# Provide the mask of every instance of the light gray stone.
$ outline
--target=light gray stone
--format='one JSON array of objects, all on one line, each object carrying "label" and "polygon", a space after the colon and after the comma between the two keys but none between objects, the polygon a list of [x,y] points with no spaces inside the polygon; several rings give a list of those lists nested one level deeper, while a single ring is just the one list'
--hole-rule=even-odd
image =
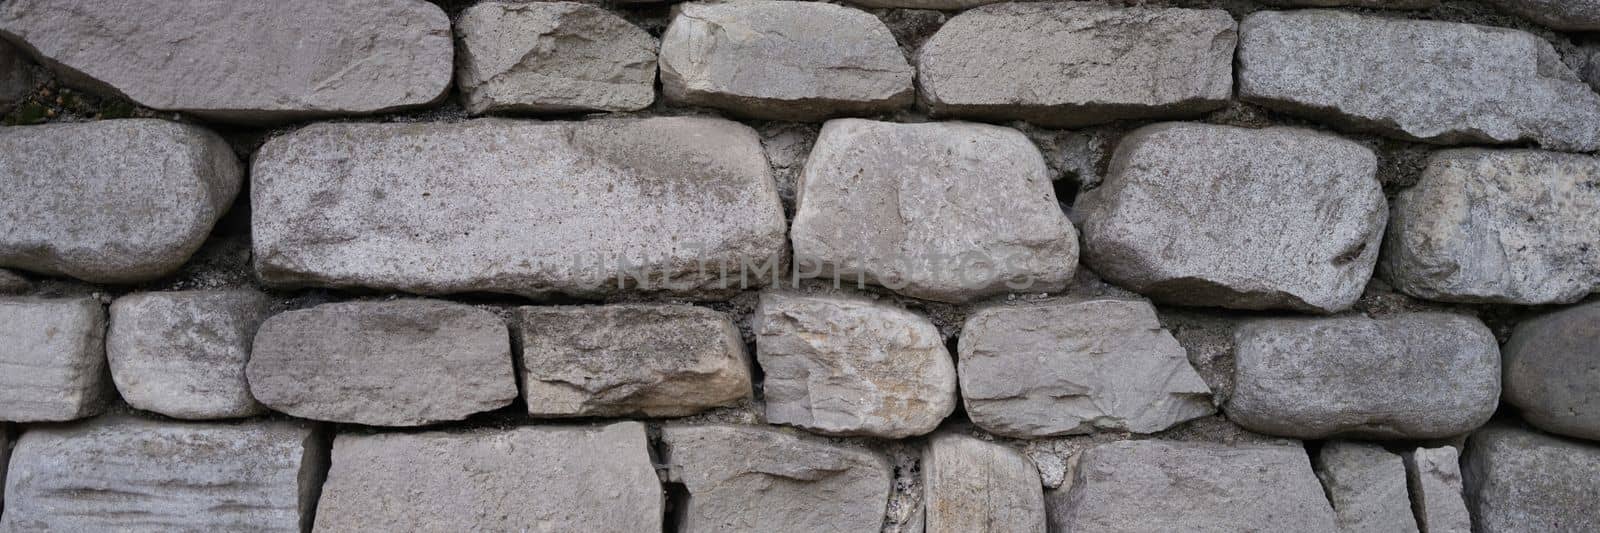
[{"label": "light gray stone", "polygon": [[1232,95],[1232,63],[1237,34],[1235,20],[1224,10],[1125,8],[1069,3],[1008,3],[979,7],[951,18],[921,47],[917,57],[920,98],[934,116],[967,117],[991,120],[1024,120],[1044,126],[1072,128],[1117,120],[1196,116],[1223,107]]},{"label": "light gray stone", "polygon": [[665,99],[679,104],[714,107],[747,117],[776,120],[817,121],[831,117],[889,112],[909,106],[913,100],[913,68],[909,65],[888,28],[875,16],[857,9],[819,2],[756,0],[736,0],[720,3],[681,3],[661,42],[660,75]]},{"label": "light gray stone", "polygon": [[888,460],[869,451],[765,427],[712,425],[708,426],[668,426],[661,429],[662,454],[660,458],[667,482],[681,484],[689,494],[676,531],[690,533],[759,531],[777,533],[850,533],[880,530],[894,477]]},{"label": "light gray stone", "polygon": [[340,114],[373,113],[430,104],[443,98],[449,86],[453,56],[449,19],[439,7],[421,0],[280,0],[265,3],[224,0],[10,0],[0,10],[0,34],[25,45],[68,84],[109,93],[153,109],[191,113],[213,120],[248,122],[293,120]]},{"label": "light gray stone", "polygon": [[1225,532],[1260,531],[1337,532],[1334,515],[1313,472],[1307,454],[1298,446],[1264,445],[1225,445],[1152,441],[1119,441],[1090,448],[1076,457],[1066,484],[1045,494],[1051,531],[1140,532],[1153,531]]},{"label": "light gray stone", "polygon": [[926,514],[925,531],[931,533],[1045,533],[1046,523],[1042,488],[1037,468],[1023,454],[1009,447],[958,434],[947,433],[933,436],[922,453],[921,465]]},{"label": "light gray stone", "polygon": [[1517,408],[1527,422],[1546,431],[1600,442],[1600,300],[1537,317],[1518,324],[1503,350],[1504,400]]},{"label": "light gray stone", "polygon": [[1436,448],[1418,448],[1404,456],[1412,505],[1421,530],[1426,533],[1468,533],[1472,532],[1471,519],[1463,499],[1462,477],[1456,448],[1447,446]]},{"label": "light gray stone", "polygon": [[341,434],[333,442],[332,463],[317,511],[315,532],[463,531],[600,531],[633,532],[662,531],[663,492],[652,464],[644,426],[636,421],[596,427],[541,426],[465,432],[432,432],[401,434]]},{"label": "light gray stone", "polygon": [[1324,120],[1343,127],[1380,133],[1400,139],[1441,144],[1510,144],[1530,141],[1550,150],[1593,151],[1600,147],[1600,98],[1565,66],[1550,43],[1532,34],[1509,29],[1448,22],[1368,16],[1330,10],[1260,11],[1243,19],[1239,49],[1239,95],[1243,100],[1288,113]]},{"label": "light gray stone", "polygon": [[0,368],[6,369],[0,375],[0,421],[29,422],[66,421],[93,416],[101,412],[113,394],[107,371],[104,344],[106,313],[100,302],[91,298],[45,299],[10,297],[0,299]]},{"label": "light gray stone", "polygon": [[1074,210],[1083,221],[1084,263],[1108,281],[1165,303],[1251,309],[1284,309],[1328,313],[1348,308],[1359,298],[1374,269],[1387,216],[1386,202],[1376,176],[1377,158],[1369,148],[1325,133],[1286,127],[1258,129],[1187,123],[1166,123],[1141,128],[1124,137],[1115,152],[1103,184],[1079,197]]},{"label": "light gray stone", "polygon": [[762,294],[752,322],[760,365],[765,374],[763,386],[767,418],[770,423],[792,425],[825,435],[902,438],[929,433],[956,407],[957,376],[955,367],[937,328],[924,317],[892,305],[852,295],[803,295],[769,291]]},{"label": "light gray stone", "polygon": [[1380,9],[1428,9],[1436,7],[1440,4],[1440,0],[1261,0],[1262,4],[1287,7],[1356,7]]},{"label": "light gray stone", "polygon": [[1345,441],[1333,441],[1324,445],[1317,455],[1315,468],[1334,510],[1339,530],[1345,532],[1419,532],[1409,496],[1406,465],[1402,458],[1378,445]]},{"label": "light gray stone", "polygon": [[44,531],[78,532],[99,531],[137,532],[228,531],[297,532],[310,527],[322,473],[327,465],[326,440],[308,424],[288,421],[257,421],[238,423],[185,423],[152,421],[125,416],[111,416],[64,426],[32,426],[18,439],[6,485],[7,502],[0,530],[9,533]]},{"label": "light gray stone", "polygon": [[1600,514],[1594,513],[1594,503],[1600,500],[1600,447],[1592,443],[1565,439],[1510,426],[1490,426],[1474,433],[1468,441],[1462,466],[1466,504],[1471,513],[1473,530],[1482,533],[1538,531],[1561,532],[1590,532],[1600,530]]},{"label": "light gray stone", "polygon": [[[7,482],[7,473],[12,445],[13,438],[12,435],[13,430],[9,423],[0,422],[0,510],[4,509],[4,488]],[[1,516],[0,520],[4,520]]]},{"label": "light gray stone", "polygon": [[1020,438],[1033,438],[1108,430],[1153,433],[1215,412],[1210,389],[1190,364],[1183,347],[1160,325],[1153,307],[1146,302],[1109,299],[1097,299],[991,307],[971,314],[961,331],[958,350],[960,389],[968,416],[977,425],[994,434]]},{"label": "light gray stone", "polygon": [[259,327],[246,371],[252,394],[265,406],[294,416],[317,420],[385,426],[415,426],[462,419],[473,414],[508,406],[518,394],[510,348],[510,335],[504,322],[492,312],[461,304],[426,300],[398,300],[394,301],[332,303],[273,316]]},{"label": "light gray stone", "polygon": [[1492,4],[1505,11],[1557,30],[1566,31],[1600,31],[1600,0],[1488,0]]},{"label": "light gray stone", "polygon": [[[259,274],[268,284],[361,287],[419,293],[494,292],[539,296],[557,292],[593,297],[625,290],[666,292],[693,297],[727,296],[746,286],[765,286],[776,272],[758,267],[781,261],[786,249],[784,214],[756,133],[747,126],[720,119],[682,117],[545,123],[488,119],[454,123],[408,124],[319,124],[270,141],[254,157],[252,192],[254,257]],[[746,276],[720,274],[722,265],[738,274],[741,264],[753,265]]]},{"label": "light gray stone", "polygon": [[491,1],[479,3],[463,11],[455,27],[461,61],[455,74],[465,108],[471,113],[506,112],[633,111],[649,107],[655,97],[657,39],[603,7],[575,2],[523,2]]},{"label": "light gray stone", "polygon": [[266,410],[251,396],[245,372],[256,330],[270,313],[272,300],[257,290],[235,290],[140,293],[119,298],[110,306],[110,322],[106,342],[106,353],[112,377],[123,399],[132,407],[184,419],[212,419],[253,416]]},{"label": "light gray stone", "polygon": [[25,292],[32,287],[32,283],[20,274],[4,269],[0,269],[0,294],[19,294]]},{"label": "light gray stone", "polygon": [[1600,289],[1600,216],[1600,157],[1531,150],[1460,149],[1434,152],[1416,185],[1396,195],[1382,266],[1392,285],[1411,296],[1439,301],[1533,305],[1574,302]]},{"label": "light gray stone", "polygon": [[599,306],[520,307],[514,314],[514,327],[520,339],[522,386],[529,413],[534,416],[635,416],[668,417],[684,416],[752,397],[751,365],[738,329],[726,315],[713,310],[685,305],[626,304]]},{"label": "light gray stone", "polygon": [[993,3],[1000,2],[1006,0],[848,0],[849,3],[869,8],[897,8],[927,10],[939,10],[956,11]]},{"label": "light gray stone", "polygon": [[242,168],[230,147],[218,136],[202,128],[154,119],[132,119],[0,128],[0,266],[77,278],[94,283],[132,283],[152,280],[175,272],[202,244],[216,221],[229,209],[242,183]]},{"label": "light gray stone", "polygon": [[802,173],[791,237],[798,274],[877,284],[913,297],[948,302],[964,302],[1011,291],[1048,292],[1063,290],[1072,278],[1077,262],[1077,233],[1057,202],[1042,154],[1021,132],[1005,127],[964,123],[899,124],[856,119],[839,119],[825,123]]},{"label": "light gray stone", "polygon": [[1497,342],[1488,328],[1474,317],[1443,313],[1403,313],[1380,319],[1360,317],[1262,319],[1245,322],[1235,330],[1235,390],[1225,409],[1231,421],[1259,433],[1307,439],[1344,436],[1390,439],[1430,439],[1464,434],[1486,422],[1495,412],[1500,392],[1500,360]]},{"label": "light gray stone", "polygon": [[38,80],[33,71],[32,62],[27,56],[25,52],[0,38],[0,112],[6,111],[24,99],[35,89]]}]

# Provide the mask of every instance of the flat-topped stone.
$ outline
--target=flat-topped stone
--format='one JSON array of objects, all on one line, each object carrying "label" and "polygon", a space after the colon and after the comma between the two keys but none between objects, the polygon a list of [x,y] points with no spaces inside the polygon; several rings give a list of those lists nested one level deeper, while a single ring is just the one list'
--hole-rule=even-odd
[{"label": "flat-topped stone", "polygon": [[1538,531],[1586,532],[1600,530],[1600,515],[1594,512],[1594,502],[1600,501],[1600,447],[1593,442],[1565,439],[1511,426],[1490,426],[1474,433],[1468,440],[1462,464],[1467,508],[1471,511],[1473,531],[1487,533]]},{"label": "flat-topped stone", "polygon": [[495,313],[461,304],[427,300],[397,300],[393,301],[332,303],[274,315],[259,327],[246,371],[252,394],[265,406],[300,418],[381,426],[414,426],[456,420],[509,405],[517,395],[508,327]]},{"label": "flat-topped stone", "polygon": [[1330,10],[1261,11],[1246,17],[1240,26],[1238,92],[1241,99],[1284,112],[1325,120],[1342,127],[1381,133],[1398,139],[1444,144],[1507,144],[1531,142],[1547,149],[1588,152],[1600,148],[1600,98],[1569,69],[1549,42],[1535,35],[1511,29],[1457,23],[1372,16]]},{"label": "flat-topped stone", "polygon": [[130,283],[148,281],[174,273],[197,251],[219,218],[229,209],[242,183],[242,168],[228,144],[213,132],[194,126],[153,119],[131,119],[0,128],[0,266],[54,275],[68,276],[96,283]]},{"label": "flat-topped stone", "polygon": [[1458,450],[1449,446],[1434,448],[1419,448],[1404,455],[1412,506],[1420,529],[1429,533],[1467,533],[1472,531],[1472,520],[1463,500],[1463,483]]},{"label": "flat-topped stone", "polygon": [[1408,490],[1407,471],[1405,463],[1400,455],[1390,452],[1375,444],[1350,441],[1332,441],[1324,444],[1314,460],[1314,466],[1333,507],[1340,530],[1348,532],[1419,532]]},{"label": "flat-topped stone", "polygon": [[455,74],[464,107],[472,114],[491,112],[522,112],[633,111],[648,107],[655,99],[656,59],[657,40],[647,32],[600,6],[573,2],[517,2],[496,0],[478,3],[463,11],[455,26],[461,61]]},{"label": "flat-topped stone", "polygon": [[538,122],[485,119],[454,123],[313,125],[268,142],[255,156],[251,190],[255,268],[268,285],[358,287],[428,294],[491,292],[538,296],[560,293],[593,296],[625,291],[663,292],[705,298],[731,295],[744,287],[765,286],[774,276],[786,248],[784,214],[757,134],[747,126],[721,119],[679,117],[568,122]]},{"label": "flat-topped stone", "polygon": [[0,367],[6,370],[0,373],[0,421],[31,422],[53,422],[73,420],[98,415],[114,395],[107,373],[105,350],[106,311],[99,301],[91,297],[52,299],[17,297],[0,297]]},{"label": "flat-topped stone", "polygon": [[213,419],[251,416],[266,411],[250,393],[245,371],[257,329],[270,313],[273,300],[254,289],[229,290],[138,293],[119,298],[110,306],[110,325],[107,332],[106,353],[113,380],[123,399],[133,407],[183,419]]},{"label": "flat-topped stone", "polygon": [[685,305],[624,304],[597,306],[522,307],[515,310],[513,327],[520,341],[523,394],[531,415],[557,417],[592,416],[638,416],[667,417],[683,416],[750,398],[753,392],[749,358],[737,327],[725,314],[709,309]]},{"label": "flat-topped stone", "polygon": [[308,423],[285,421],[255,421],[236,423],[188,423],[155,421],[123,416],[109,416],[68,425],[30,427],[17,441],[6,482],[7,498],[0,531],[113,531],[126,532],[227,531],[300,532],[309,529],[327,461],[326,440]]},{"label": "flat-topped stone", "polygon": [[924,495],[926,533],[1045,533],[1046,525],[1042,488],[1037,467],[1020,452],[1004,445],[957,434],[948,433],[932,436],[922,453],[921,464]]},{"label": "flat-topped stone", "polygon": [[1232,63],[1237,34],[1235,20],[1224,10],[1125,8],[1072,2],[1000,3],[966,11],[948,20],[920,49],[917,57],[920,98],[934,116],[1003,120],[1023,120],[1049,127],[1073,128],[1116,120],[1191,117],[1223,107],[1232,95]]},{"label": "flat-topped stone", "polygon": [[127,98],[137,104],[159,110],[190,113],[214,120],[245,122],[282,121],[334,115],[373,113],[430,104],[443,98],[450,84],[453,55],[449,19],[439,7],[421,0],[280,0],[265,3],[222,0],[13,0],[0,7],[0,34],[25,45],[68,84]]}]

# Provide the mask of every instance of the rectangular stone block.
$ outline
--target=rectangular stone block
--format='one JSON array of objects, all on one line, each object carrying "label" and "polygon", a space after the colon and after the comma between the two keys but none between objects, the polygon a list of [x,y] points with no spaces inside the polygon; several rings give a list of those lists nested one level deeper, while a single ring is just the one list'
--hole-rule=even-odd
[{"label": "rectangular stone block", "polygon": [[684,416],[751,397],[752,393],[749,358],[737,327],[726,315],[710,309],[684,305],[610,305],[594,306],[523,307],[516,310],[514,327],[521,341],[523,393],[531,415],[558,417],[585,416]]},{"label": "rectangular stone block", "polygon": [[1467,443],[1462,469],[1466,506],[1471,512],[1473,531],[1480,533],[1547,532],[1600,532],[1600,513],[1595,513],[1595,504],[1600,501],[1600,443],[1563,438],[1513,426],[1493,425],[1474,432]]},{"label": "rectangular stone block", "polygon": [[317,511],[316,532],[472,531],[625,532],[661,532],[663,517],[663,495],[651,459],[644,426],[633,421],[598,427],[554,426],[449,433],[445,432],[370,434],[342,434],[333,441],[332,464]]},{"label": "rectangular stone block", "polygon": [[1411,452],[1404,454],[1410,497],[1417,521],[1422,531],[1429,533],[1468,533],[1472,531],[1470,514],[1465,505],[1463,497],[1463,481],[1457,448],[1448,446],[1436,448],[1418,448]]},{"label": "rectangular stone block", "polygon": [[123,399],[134,407],[184,419],[213,419],[251,416],[266,411],[251,395],[245,372],[256,330],[269,314],[272,301],[267,295],[252,289],[238,290],[154,292],[129,295],[118,299],[110,307],[111,323],[107,333],[106,352],[112,376]]},{"label": "rectangular stone block", "polygon": [[[253,232],[256,268],[264,282],[280,286],[360,287],[425,294],[492,292],[537,296],[559,293],[592,297],[627,289],[700,297],[728,295],[745,284],[763,286],[773,277],[786,247],[784,214],[757,134],[747,126],[720,119],[673,117],[572,122],[537,122],[488,119],[454,123],[316,124],[270,141],[256,154],[252,174]],[[757,267],[741,273],[740,262]]]},{"label": "rectangular stone block", "polygon": [[65,421],[92,416],[99,413],[113,394],[105,357],[106,312],[103,305],[93,298],[47,299],[13,297],[0,299],[0,420],[23,422]]},{"label": "rectangular stone block", "polygon": [[5,491],[8,496],[0,531],[127,532],[230,531],[297,532],[309,527],[327,455],[325,440],[307,424],[283,421],[260,421],[231,424],[162,422],[116,415],[65,426],[30,426],[17,442]]}]

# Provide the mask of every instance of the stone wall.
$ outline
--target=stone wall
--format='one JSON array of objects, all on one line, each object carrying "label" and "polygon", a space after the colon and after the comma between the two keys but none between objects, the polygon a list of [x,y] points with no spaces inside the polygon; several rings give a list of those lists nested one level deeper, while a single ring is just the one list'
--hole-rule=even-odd
[{"label": "stone wall", "polygon": [[1593,0],[1211,0],[1110,3],[912,0],[551,3],[496,0],[0,0],[0,382],[0,531],[1267,531],[1600,531],[1600,158],[1600,3]]}]

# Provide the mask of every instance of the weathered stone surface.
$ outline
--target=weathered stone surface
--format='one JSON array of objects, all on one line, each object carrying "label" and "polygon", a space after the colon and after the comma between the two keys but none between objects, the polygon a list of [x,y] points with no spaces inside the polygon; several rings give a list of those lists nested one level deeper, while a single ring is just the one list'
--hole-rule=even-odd
[{"label": "weathered stone surface", "polygon": [[103,306],[94,298],[44,299],[12,297],[0,299],[0,369],[0,421],[31,422],[67,421],[97,415],[113,395],[107,374],[104,346],[106,314]]},{"label": "weathered stone surface", "polygon": [[940,434],[931,438],[922,454],[922,469],[927,533],[1045,533],[1046,521],[1042,489],[1037,468],[1021,453],[1009,447],[958,434]]},{"label": "weathered stone surface", "polygon": [[754,319],[759,358],[766,375],[765,392],[769,418],[776,423],[789,423],[831,434],[892,432],[901,436],[926,433],[954,409],[955,369],[935,327],[925,318],[899,308],[858,297],[764,293]]},{"label": "weathered stone surface", "polygon": [[1260,0],[1264,4],[1289,7],[1359,7],[1381,9],[1426,9],[1435,7],[1440,4],[1440,0]]},{"label": "weathered stone surface", "polygon": [[1122,8],[1069,3],[1008,3],[979,7],[954,17],[920,48],[917,61],[920,97],[933,115],[1002,120],[1023,120],[1051,127],[1076,127],[1122,119],[1195,116],[1222,107],[1232,95],[1232,63],[1237,34],[1235,20],[1224,10]]},{"label": "weathered stone surface", "polygon": [[214,0],[10,0],[0,10],[0,33],[32,50],[67,83],[118,95],[150,108],[191,113],[215,120],[251,122],[289,120],[337,114],[370,113],[429,104],[442,98],[449,86],[453,56],[449,19],[439,7],[421,0],[281,0],[267,3]]},{"label": "weathered stone surface", "polygon": [[1381,319],[1360,317],[1263,319],[1246,322],[1235,331],[1236,356],[1235,391],[1225,409],[1230,419],[1246,428],[1261,433],[1307,439],[1341,436],[1410,439],[1441,438],[1465,433],[1485,423],[1495,411],[1500,390],[1500,359],[1494,334],[1474,317],[1442,313],[1404,313]]},{"label": "weathered stone surface", "polygon": [[1565,439],[1514,427],[1493,426],[1476,431],[1468,441],[1462,468],[1467,506],[1471,513],[1474,531],[1489,533],[1532,531],[1586,532],[1600,530],[1600,514],[1594,513],[1594,503],[1600,500],[1600,446],[1585,442]]},{"label": "weathered stone surface", "polygon": [[646,108],[654,101],[657,39],[602,7],[574,2],[525,2],[487,1],[465,9],[454,27],[462,58],[456,74],[464,105],[470,113],[501,112],[631,111]]},{"label": "weathered stone surface", "polygon": [[6,488],[7,500],[0,531],[114,531],[125,532],[232,531],[297,532],[310,526],[323,471],[327,463],[326,441],[308,424],[286,421],[258,421],[226,424],[161,422],[115,415],[66,426],[33,426],[17,440]]},{"label": "weathered stone surface", "polygon": [[1557,30],[1568,31],[1593,31],[1600,30],[1600,0],[1489,0],[1503,10]]},{"label": "weathered stone surface", "polygon": [[1378,445],[1345,441],[1334,441],[1325,444],[1318,454],[1315,463],[1317,474],[1331,502],[1340,532],[1419,532],[1409,497],[1406,466],[1402,458]]},{"label": "weathered stone surface", "polygon": [[256,330],[269,314],[272,302],[266,295],[254,290],[142,293],[121,297],[110,306],[110,323],[106,340],[106,354],[113,379],[123,399],[131,406],[176,418],[191,419],[211,419],[252,416],[265,410],[251,395],[245,372]]},{"label": "weathered stone surface", "polygon": [[29,280],[18,273],[3,269],[0,269],[0,294],[15,294],[24,292],[31,288],[32,284]]},{"label": "weathered stone surface", "polygon": [[1575,437],[1600,441],[1600,302],[1592,302],[1520,322],[1503,349],[1504,399],[1519,409],[1524,419],[1543,430]]},{"label": "weathered stone surface", "polygon": [[252,394],[265,406],[298,417],[318,420],[388,426],[413,426],[462,419],[470,415],[507,406],[517,395],[510,345],[510,336],[503,321],[493,313],[462,304],[424,300],[400,300],[394,301],[333,303],[273,316],[259,327],[246,371]]},{"label": "weathered stone surface", "polygon": [[4,509],[4,488],[6,485],[7,474],[12,444],[12,428],[8,423],[0,422],[0,510]]},{"label": "weathered stone surface", "polygon": [[765,427],[712,425],[708,426],[667,426],[660,431],[664,451],[658,461],[665,467],[665,480],[683,485],[690,495],[676,530],[685,533],[756,531],[838,533],[876,531],[881,528],[893,478],[890,463],[875,453]]},{"label": "weathered stone surface", "polygon": [[523,307],[516,310],[514,327],[520,339],[523,395],[533,416],[684,416],[751,397],[752,391],[751,365],[738,329],[726,315],[709,309],[685,305],[628,304],[596,306]]},{"label": "weathered stone surface", "polygon": [[317,512],[315,532],[460,531],[661,531],[664,504],[659,480],[652,466],[644,425],[632,421],[598,427],[545,426],[457,433],[435,432],[404,434],[339,435],[333,442],[332,464]]},{"label": "weathered stone surface", "polygon": [[936,327],[924,317],[891,305],[851,295],[806,295],[770,292],[763,293],[751,324],[757,337],[757,358],[765,374],[763,386],[768,422],[791,425],[826,435],[902,438],[930,433],[956,407],[957,376],[955,366]]},{"label": "weathered stone surface", "polygon": [[1239,94],[1242,99],[1285,112],[1325,120],[1340,126],[1373,131],[1401,139],[1443,144],[1533,142],[1547,149],[1590,152],[1600,147],[1600,97],[1575,76],[1548,42],[1532,34],[1509,29],[1437,21],[1388,18],[1326,10],[1260,11],[1243,20],[1239,48]]},{"label": "weathered stone surface", "polygon": [[698,297],[736,292],[742,284],[765,286],[775,272],[754,268],[746,278],[722,276],[720,266],[738,273],[741,262],[759,266],[780,260],[786,248],[784,215],[758,137],[750,128],[727,120],[700,118],[653,118],[544,123],[495,120],[424,124],[318,124],[269,142],[256,154],[252,175],[253,238],[257,271],[268,284],[362,287],[423,293],[498,292],[540,297],[555,291],[589,296],[614,292],[623,280],[631,290],[657,290]]},{"label": "weathered stone surface", "polygon": [[37,80],[32,70],[32,63],[27,57],[25,52],[0,38],[0,112],[6,111],[26,97],[35,88]]},{"label": "weathered stone surface", "polygon": [[1325,313],[1346,309],[1359,298],[1375,267],[1388,210],[1376,176],[1377,158],[1370,149],[1332,135],[1295,128],[1248,129],[1204,124],[1168,123],[1144,127],[1126,136],[1117,147],[1103,185],[1078,197],[1075,207],[1083,222],[1085,264],[1109,281],[1166,303],[1252,309],[1282,308]]},{"label": "weathered stone surface", "polygon": [[1421,530],[1427,533],[1468,533],[1472,531],[1471,520],[1463,499],[1462,477],[1456,448],[1447,446],[1436,448],[1419,448],[1404,456],[1412,505]]},{"label": "weathered stone surface", "polygon": [[242,168],[230,147],[218,135],[197,127],[153,119],[134,119],[0,128],[0,266],[73,277],[96,283],[128,283],[152,280],[175,272],[200,246],[216,222],[229,208],[242,182]]},{"label": "weathered stone surface", "polygon": [[1334,515],[1311,468],[1309,458],[1299,446],[1255,445],[1228,446],[1160,441],[1123,441],[1100,445],[1082,452],[1071,472],[1072,479],[1061,488],[1045,493],[1051,531],[1140,532],[1151,531],[1225,532],[1230,531],[1280,531],[1337,532]]},{"label": "weathered stone surface", "polygon": [[907,62],[889,29],[877,18],[864,11],[828,3],[757,0],[736,0],[725,3],[681,3],[661,42],[660,75],[665,99],[681,104],[715,107],[748,117],[778,120],[817,121],[828,117],[889,112],[912,104],[914,70]]},{"label": "weathered stone surface", "polygon": [[1154,433],[1188,420],[1215,413],[1208,386],[1191,366],[1183,348],[1159,322],[1152,305],[1139,301],[1099,299],[1076,302],[1058,302],[995,307],[973,312],[960,332],[958,352],[960,387],[967,414],[975,424],[994,434],[1022,438],[1030,438],[1108,430]]},{"label": "weathered stone surface", "polygon": [[1051,292],[1063,289],[1071,279],[1077,263],[1077,233],[1057,202],[1042,154],[1021,132],[1005,127],[962,123],[899,124],[855,119],[838,119],[826,123],[803,169],[791,238],[798,270],[801,274],[883,285],[903,294],[936,301],[960,302],[1013,291]]},{"label": "weathered stone surface", "polygon": [[1600,288],[1600,216],[1600,157],[1530,150],[1459,149],[1435,152],[1415,186],[1396,195],[1383,261],[1384,270],[1394,287],[1419,298],[1454,302],[1533,304],[1571,303]]},{"label": "weathered stone surface", "polygon": [[870,8],[898,8],[928,10],[961,10],[982,5],[999,2],[1005,0],[849,0],[849,3]]}]

